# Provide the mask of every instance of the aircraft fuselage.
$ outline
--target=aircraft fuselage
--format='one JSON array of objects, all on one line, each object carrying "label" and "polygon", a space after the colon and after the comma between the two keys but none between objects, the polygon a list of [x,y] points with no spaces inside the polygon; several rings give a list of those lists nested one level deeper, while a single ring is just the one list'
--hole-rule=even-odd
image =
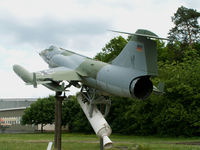
[{"label": "aircraft fuselage", "polygon": [[[69,68],[76,71],[80,75],[82,79],[82,83],[90,87],[97,89],[106,93],[118,96],[127,97],[132,97],[145,98],[142,96],[148,96],[148,93],[151,93],[151,89],[149,92],[148,90],[152,85],[151,81],[149,80],[149,76],[144,72],[137,70],[132,69],[134,68],[127,68],[114,65],[105,63],[97,60],[94,60],[72,52],[55,47],[51,47],[51,48],[45,50],[40,53],[41,57],[48,63],[50,68],[59,67],[64,67]],[[142,90],[141,88],[145,89],[145,87],[147,87],[143,94],[138,90]],[[138,85],[137,88],[135,88],[135,85]]]}]

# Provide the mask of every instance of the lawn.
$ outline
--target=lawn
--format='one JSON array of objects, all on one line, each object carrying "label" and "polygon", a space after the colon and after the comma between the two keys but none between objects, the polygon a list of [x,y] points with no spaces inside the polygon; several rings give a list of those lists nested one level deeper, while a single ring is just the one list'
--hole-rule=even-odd
[{"label": "lawn", "polygon": [[[180,137],[182,138],[165,138],[146,136],[129,136],[117,135],[113,135],[109,138],[114,142],[113,146],[114,147],[109,150],[166,150],[200,150],[200,142],[200,137],[186,138]],[[0,150],[46,150],[49,141],[53,141],[54,137],[54,134],[0,134]],[[68,133],[62,135],[62,150],[99,150],[99,140],[95,135],[77,134],[72,134]],[[192,145],[185,145],[187,144],[194,144]],[[193,145],[195,144],[199,144],[199,145]]]}]

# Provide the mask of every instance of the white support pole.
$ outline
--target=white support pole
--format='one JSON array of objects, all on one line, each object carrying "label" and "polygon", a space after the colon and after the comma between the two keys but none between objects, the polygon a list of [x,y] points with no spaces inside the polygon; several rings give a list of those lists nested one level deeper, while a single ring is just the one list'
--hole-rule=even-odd
[{"label": "white support pole", "polygon": [[51,149],[53,142],[49,142],[47,149],[47,150],[51,150]]},{"label": "white support pole", "polygon": [[111,128],[105,119],[102,114],[98,109],[96,106],[94,106],[93,113],[92,117],[90,117],[89,112],[89,106],[88,104],[83,102],[82,100],[82,96],[80,95],[78,95],[77,98],[78,101],[87,118],[95,132],[98,137],[102,138],[103,145],[105,149],[113,147],[112,146],[112,142],[109,138],[108,136],[111,135],[112,130],[111,129]]}]

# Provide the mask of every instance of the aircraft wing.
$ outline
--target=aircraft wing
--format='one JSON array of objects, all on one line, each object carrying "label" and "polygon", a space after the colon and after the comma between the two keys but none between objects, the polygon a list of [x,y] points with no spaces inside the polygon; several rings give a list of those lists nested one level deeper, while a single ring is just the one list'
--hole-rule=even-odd
[{"label": "aircraft wing", "polygon": [[43,80],[47,80],[60,81],[64,80],[71,81],[71,80],[76,81],[81,81],[81,79],[78,73],[74,70],[64,67],[56,67],[58,68],[53,68],[46,70],[40,71],[35,73],[36,75],[36,79]]},{"label": "aircraft wing", "polygon": [[49,85],[53,82],[62,81],[62,80],[71,81],[81,81],[81,78],[79,74],[74,70],[64,67],[60,67],[52,68],[50,69],[37,72],[31,73],[24,68],[19,65],[15,65],[14,64],[13,69],[18,76],[27,84],[32,85],[35,87],[37,87],[37,84]]}]

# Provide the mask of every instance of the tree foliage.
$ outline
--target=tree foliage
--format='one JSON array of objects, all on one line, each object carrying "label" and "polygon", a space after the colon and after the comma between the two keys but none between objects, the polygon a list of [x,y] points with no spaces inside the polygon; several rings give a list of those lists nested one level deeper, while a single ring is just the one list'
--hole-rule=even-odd
[{"label": "tree foliage", "polygon": [[123,36],[119,36],[117,37],[116,37],[110,40],[110,42],[106,44],[106,45],[102,50],[102,52],[98,53],[95,57],[95,59],[97,59],[104,62],[111,62],[115,57],[119,55],[119,54],[127,43],[127,40],[122,37]]},{"label": "tree foliage", "polygon": [[[200,108],[199,102],[200,98],[200,86],[199,88],[200,80],[200,72],[199,68],[200,64],[200,58],[196,51],[197,50],[187,50],[184,54],[183,62],[168,64],[160,63],[160,77],[165,83],[165,93],[162,97],[163,103],[162,110],[157,118],[157,122],[159,122],[158,126],[162,132],[166,134],[185,135],[199,135],[200,126],[197,125],[199,121],[200,117],[197,113]],[[172,130],[177,132],[171,132]]]},{"label": "tree foliage", "polygon": [[63,116],[64,124],[68,124],[70,133],[71,132],[83,132],[88,133],[93,131],[93,130],[90,125],[88,121],[77,100],[75,96],[71,96],[73,97],[68,98],[68,100],[63,103]]},{"label": "tree foliage", "polygon": [[40,98],[35,102],[31,104],[29,108],[26,108],[25,112],[24,110],[24,115],[22,117],[22,124],[32,124],[36,125],[41,124],[41,132],[43,132],[43,127],[47,124],[52,124],[54,122],[55,106],[55,98],[52,96],[51,96],[47,98]]},{"label": "tree foliage", "polygon": [[200,13],[193,9],[189,9],[183,6],[180,6],[177,11],[172,18],[172,21],[175,25],[175,27],[170,30],[169,34],[169,38],[174,41],[179,41],[184,44],[188,44],[190,45],[193,43],[199,42],[200,34],[200,28],[198,24],[198,18],[200,17]]}]

